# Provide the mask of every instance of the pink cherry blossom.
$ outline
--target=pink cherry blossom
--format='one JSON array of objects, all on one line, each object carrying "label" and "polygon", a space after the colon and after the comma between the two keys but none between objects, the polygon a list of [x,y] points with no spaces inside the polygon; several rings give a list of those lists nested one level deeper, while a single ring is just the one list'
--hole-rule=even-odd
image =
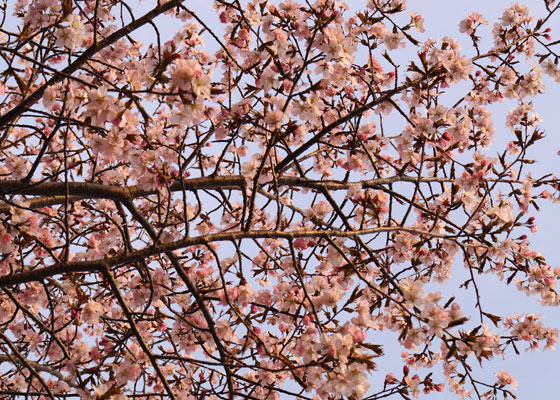
[{"label": "pink cherry blossom", "polygon": [[[0,79],[0,321],[1,392],[13,397],[112,399],[155,397],[181,399],[249,397],[254,399],[415,398],[446,390],[459,398],[509,396],[517,383],[507,371],[485,380],[473,365],[492,368],[493,358],[514,356],[517,349],[553,349],[559,332],[534,313],[493,315],[481,283],[490,276],[547,306],[560,306],[559,269],[534,248],[534,234],[543,220],[540,202],[560,203],[560,183],[552,165],[541,178],[531,156],[535,144],[546,140],[538,111],[545,85],[560,81],[552,2],[533,16],[527,7],[515,3],[493,22],[475,11],[458,23],[467,40],[448,36],[429,38],[430,22],[403,0],[369,0],[360,6],[332,0],[213,2],[213,22],[209,4],[171,0],[136,7],[121,1],[10,0],[0,36],[6,68]],[[393,334],[402,351],[398,368],[386,371],[383,357],[391,357],[383,331]],[[480,26],[492,23],[491,33]]]}]

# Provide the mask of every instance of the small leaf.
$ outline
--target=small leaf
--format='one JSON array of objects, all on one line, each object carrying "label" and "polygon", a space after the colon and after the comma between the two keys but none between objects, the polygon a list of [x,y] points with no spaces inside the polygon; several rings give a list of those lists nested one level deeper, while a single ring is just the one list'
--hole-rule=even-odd
[{"label": "small leaf", "polygon": [[483,312],[482,313],[483,315],[487,317],[493,322],[496,327],[498,327],[499,322],[503,319],[502,318],[498,316],[489,313]]}]

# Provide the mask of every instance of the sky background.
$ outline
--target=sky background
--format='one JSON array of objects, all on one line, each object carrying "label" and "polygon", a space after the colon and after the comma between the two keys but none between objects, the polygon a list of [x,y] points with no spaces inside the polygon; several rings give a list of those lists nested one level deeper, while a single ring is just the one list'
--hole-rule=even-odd
[{"label": "sky background", "polygon": [[[459,33],[458,27],[459,21],[473,11],[480,12],[489,21],[489,25],[480,28],[479,33],[482,38],[482,48],[490,46],[492,24],[502,14],[503,9],[516,2],[499,0],[446,1],[442,0],[408,0],[408,9],[424,15],[426,34],[432,37],[452,36],[460,41],[464,50],[469,51],[470,38],[465,34]],[[507,369],[517,378],[519,385],[516,393],[520,400],[531,399],[550,400],[559,398],[560,384],[560,370],[557,365],[560,360],[560,351],[551,351],[523,352],[518,356],[512,353],[507,360],[494,359],[484,367],[484,374],[489,376],[500,369]],[[560,86],[545,76],[545,93],[534,99],[535,109],[544,121],[541,125],[547,136],[533,148],[531,154],[538,162],[532,166],[536,177],[549,173],[560,175],[560,157],[556,154],[560,147],[559,133],[560,117]],[[541,307],[534,298],[529,298],[514,287],[506,287],[491,275],[478,280],[488,311],[499,315],[508,315],[525,312],[542,314],[545,325],[560,328],[560,307]],[[528,235],[533,249],[542,253],[552,267],[560,266],[558,225],[560,221],[560,205],[540,201],[541,213],[534,214],[539,229],[537,233]],[[501,140],[509,141],[513,135],[504,125],[504,118],[511,103],[498,106],[495,115],[495,143]],[[540,0],[520,1],[520,3],[530,7],[532,15],[545,15],[544,2]],[[554,29],[551,33],[556,41],[560,33],[560,15],[555,15],[549,25]],[[432,396],[437,398],[445,396]]]},{"label": "sky background", "polygon": [[[414,35],[422,39],[450,36],[458,40],[467,54],[472,55],[470,38],[458,30],[459,21],[473,11],[480,12],[489,21],[489,25],[481,27],[478,32],[482,39],[481,50],[491,48],[491,31],[493,22],[502,14],[503,9],[515,2],[500,0],[408,0],[408,11],[421,14],[425,19],[426,33]],[[557,366],[560,359],[560,351],[537,352],[523,352],[517,357],[512,352],[507,360],[495,359],[486,363],[483,371],[477,372],[478,376],[491,382],[495,381],[493,374],[502,369],[507,369],[515,376],[519,384],[517,391],[518,399],[552,400],[560,398],[560,370]],[[535,178],[550,172],[560,176],[560,158],[556,153],[560,148],[559,132],[560,118],[560,86],[545,76],[545,93],[534,100],[536,110],[544,121],[541,125],[548,137],[535,145],[530,155],[539,162],[532,166]],[[479,287],[486,311],[498,315],[512,315],[518,313],[542,313],[545,325],[560,328],[560,308],[541,307],[535,298],[529,298],[512,286],[507,287],[492,276],[487,275],[478,278]],[[557,250],[560,245],[558,226],[560,222],[560,205],[555,205],[540,200],[541,213],[535,214],[538,232],[529,236],[533,248],[543,254],[552,267],[560,266],[560,255]],[[399,346],[393,333],[383,332],[375,336],[379,343],[384,345],[386,356],[378,360],[379,371],[372,376],[372,392],[378,391],[377,386],[382,384],[386,371],[393,370],[398,377],[402,365],[400,354],[403,348]],[[498,145],[510,141],[514,135],[504,126],[505,116],[514,103],[504,103],[495,108],[495,141]],[[219,32],[220,26],[211,1],[189,0],[186,5],[196,11],[203,20]],[[545,12],[542,0],[528,0],[520,2],[529,7],[533,15],[542,16]],[[157,24],[165,41],[176,32],[177,24]],[[399,52],[401,65],[405,65],[405,60],[415,58],[416,50],[409,46]],[[551,34],[554,39],[560,39],[560,15],[556,15],[548,25],[554,28]],[[466,280],[466,270],[460,266],[454,269],[455,276],[449,286],[456,287],[454,283]],[[153,30],[147,29],[135,36],[146,44],[155,40]],[[143,11],[153,8],[154,0],[144,0],[136,11],[139,16]],[[347,0],[348,5],[354,10],[365,8],[365,0]],[[452,395],[445,393],[419,397],[425,399],[452,399]],[[208,37],[208,52],[216,51],[216,44]],[[471,302],[474,306],[474,299],[464,298],[459,291],[456,296],[464,303]]]},{"label": "sky background", "polygon": [[[448,36],[458,39],[466,55],[475,56],[470,37],[458,30],[458,23],[471,12],[480,12],[490,24],[480,27],[477,32],[482,39],[480,46],[483,53],[492,47],[491,25],[502,15],[504,9],[516,2],[500,0],[407,0],[407,12],[415,12],[424,16],[426,33],[413,35],[418,39],[437,38]],[[496,359],[486,362],[483,369],[475,372],[475,376],[486,382],[495,382],[494,373],[505,368],[515,376],[519,384],[516,394],[520,400],[531,399],[547,400],[558,399],[560,390],[560,371],[557,366],[560,356],[559,351],[548,351],[524,352],[517,356],[511,351],[507,360]],[[560,100],[560,86],[544,75],[545,83],[545,93],[534,99],[535,109],[544,121],[541,125],[548,137],[533,147],[530,156],[539,162],[532,166],[533,176],[538,177],[548,173],[553,173],[560,176],[560,157],[556,154],[560,147],[558,127],[560,122],[559,104]],[[479,276],[477,280],[486,312],[504,316],[525,313],[541,314],[545,326],[560,327],[560,308],[541,307],[535,298],[529,298],[512,286],[507,287],[494,276]],[[560,266],[558,225],[560,221],[560,205],[553,205],[549,202],[540,201],[541,213],[534,214],[539,230],[534,234],[527,233],[531,242],[531,248],[542,253],[552,267]],[[370,391],[375,392],[381,389],[386,372],[392,370],[398,376],[402,367],[400,354],[403,349],[396,341],[396,336],[391,332],[382,332],[374,335],[379,344],[383,344],[386,356],[377,360],[379,369],[372,377]],[[496,130],[494,147],[488,152],[496,156],[496,149],[503,148],[504,144],[513,139],[513,134],[505,125],[505,115],[516,103],[506,102],[492,108]],[[193,1],[185,3],[206,23],[220,33],[220,25],[209,1]],[[527,0],[520,3],[529,7],[533,16],[543,16],[546,12],[543,0]],[[453,270],[454,276],[448,287],[455,290],[459,283],[469,278],[465,268],[459,266]],[[455,292],[468,317],[468,305],[474,306],[475,300],[469,292]],[[416,50],[409,45],[399,53],[396,59],[404,66],[407,60],[415,58]],[[560,15],[555,15],[547,25],[553,27],[551,34],[555,40],[560,38]],[[169,38],[175,32],[176,26],[157,24],[163,36]],[[446,392],[441,394],[420,395],[424,399],[448,399],[456,397]],[[351,11],[365,8],[365,0],[348,0]],[[216,43],[207,35],[207,51],[216,51]],[[144,44],[154,40],[147,33]],[[142,6],[151,7],[150,1],[143,1]],[[520,68],[526,71],[530,67],[528,63]],[[440,289],[446,294],[446,286]]]}]

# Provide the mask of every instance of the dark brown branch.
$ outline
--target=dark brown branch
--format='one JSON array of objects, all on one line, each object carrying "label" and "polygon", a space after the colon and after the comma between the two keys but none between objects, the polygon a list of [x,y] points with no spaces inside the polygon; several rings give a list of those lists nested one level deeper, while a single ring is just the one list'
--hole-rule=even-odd
[{"label": "dark brown branch", "polygon": [[111,271],[109,266],[105,265],[102,271],[105,277],[108,281],[113,293],[118,301],[139,344],[143,351],[149,359],[151,364],[170,398],[175,400],[176,398],[166,378],[158,364],[156,358],[146,343],[141,334],[133,317],[132,313],[120,291]]},{"label": "dark brown branch", "polygon": [[208,244],[212,242],[229,241],[235,241],[243,239],[264,239],[268,238],[287,239],[294,239],[300,237],[329,238],[344,237],[351,237],[387,232],[401,231],[424,236],[450,240],[457,242],[458,235],[444,235],[408,227],[394,226],[388,226],[361,230],[345,231],[334,230],[326,231],[317,230],[297,231],[281,231],[277,230],[261,231],[247,231],[225,232],[183,239],[174,242],[162,243],[139,250],[117,256],[99,260],[78,261],[65,263],[57,263],[50,266],[0,277],[0,288],[7,287],[23,283],[31,282],[62,274],[85,272],[102,272],[105,265],[113,266],[134,263],[152,256],[191,246]]},{"label": "dark brown branch", "polygon": [[411,87],[415,87],[426,80],[428,78],[437,76],[441,74],[444,70],[438,69],[426,75],[401,85],[395,88],[382,93],[380,97],[350,112],[345,116],[333,122],[325,127],[308,141],[295,150],[287,157],[277,164],[275,168],[276,173],[282,172],[289,164],[311,147],[316,144],[326,135],[338,126],[351,120],[351,119],[361,115],[376,106],[390,99],[396,94],[401,93],[405,90]]},{"label": "dark brown branch", "polygon": [[[77,201],[83,199],[109,199],[119,201],[157,194],[158,190],[145,190],[140,185],[130,186],[113,186],[94,183],[78,182],[51,182],[29,183],[19,180],[5,180],[0,182],[0,195],[16,195],[41,196],[37,198],[26,200],[28,208],[39,208],[64,203],[66,191],[68,187],[68,201]],[[363,189],[376,188],[380,185],[386,185],[398,182],[418,183],[418,177],[396,176],[352,182],[329,180],[321,181],[298,177],[286,176],[279,176],[276,181],[261,185],[265,187],[269,184],[280,186],[299,187],[322,191],[330,191],[347,190],[353,185],[361,185]],[[171,192],[181,192],[185,190],[194,191],[203,189],[207,190],[232,189],[242,190],[246,184],[245,177],[237,175],[229,176],[212,176],[186,179],[182,182],[176,181],[168,187]],[[439,177],[422,177],[420,183],[449,183],[455,180],[451,178]],[[514,180],[501,180],[502,183],[522,183]],[[491,182],[496,180],[489,179],[486,181]]]},{"label": "dark brown branch", "polygon": [[[67,67],[61,71],[56,73],[45,83],[20,103],[9,111],[0,117],[0,128],[4,127],[16,119],[30,107],[39,101],[42,97],[46,89],[58,83],[76,71],[84,64],[91,60],[93,56],[101,50],[114,43],[132,32],[138,28],[152,21],[158,16],[172,9],[181,3],[183,0],[172,0],[165,3],[161,3],[149,12],[100,41],[94,44],[86,50]],[[3,144],[9,131],[10,130],[6,130],[3,136],[0,140],[0,148]]]},{"label": "dark brown branch", "polygon": [[[223,346],[217,334],[215,322],[196,286],[190,278],[185,272],[177,256],[170,251],[164,252],[171,262],[175,270],[181,279],[185,284],[198,305],[208,325],[209,331],[215,343],[226,374],[226,378],[228,386],[229,394],[228,399],[234,400],[234,387],[232,377],[232,372],[227,360],[228,356],[227,352]],[[126,201],[124,204],[134,217],[148,233],[152,240],[157,244],[157,233],[147,220],[141,215],[130,201]]]},{"label": "dark brown branch", "polygon": [[17,363],[19,362],[29,370],[31,375],[35,377],[43,387],[50,398],[54,400],[55,396],[48,385],[43,378],[37,371],[32,364],[30,364],[26,358],[20,353],[16,347],[12,342],[4,333],[0,332],[0,336],[5,342],[18,359]]}]

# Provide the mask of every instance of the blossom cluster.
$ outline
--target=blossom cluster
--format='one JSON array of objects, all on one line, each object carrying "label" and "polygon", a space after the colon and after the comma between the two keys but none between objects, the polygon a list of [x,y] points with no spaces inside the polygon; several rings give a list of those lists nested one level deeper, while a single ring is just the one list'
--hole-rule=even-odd
[{"label": "blossom cluster", "polygon": [[[510,5],[493,25],[490,47],[485,50],[481,26],[492,23],[472,12],[456,28],[472,39],[474,54],[453,37],[426,38],[423,15],[407,11],[405,0],[367,0],[359,11],[335,0],[214,2],[216,22],[211,24],[189,2],[161,1],[145,12],[119,0],[84,1],[16,0],[10,10],[22,29],[1,28],[0,43],[6,69],[0,77],[0,352],[0,392],[43,397],[122,400],[153,397],[170,399],[221,398],[281,399],[285,396],[305,399],[416,398],[446,389],[459,398],[510,396],[517,382],[508,371],[499,371],[490,383],[478,379],[471,365],[514,353],[518,347],[553,349],[559,333],[534,314],[503,316],[488,313],[477,283],[490,274],[550,307],[560,305],[559,270],[531,247],[530,235],[538,229],[534,214],[542,200],[560,201],[560,183],[555,175],[536,177],[532,170],[531,147],[544,137],[534,99],[543,92],[546,76],[560,82],[557,51],[549,29],[559,7],[546,0],[547,13],[538,19],[522,4]],[[380,332],[390,332],[402,350],[402,373],[388,372],[382,386],[371,384],[386,344],[378,341]],[[458,285],[454,277],[462,267],[469,278]],[[497,103],[509,106],[501,123]],[[405,54],[411,58],[401,65],[395,61]]]}]

